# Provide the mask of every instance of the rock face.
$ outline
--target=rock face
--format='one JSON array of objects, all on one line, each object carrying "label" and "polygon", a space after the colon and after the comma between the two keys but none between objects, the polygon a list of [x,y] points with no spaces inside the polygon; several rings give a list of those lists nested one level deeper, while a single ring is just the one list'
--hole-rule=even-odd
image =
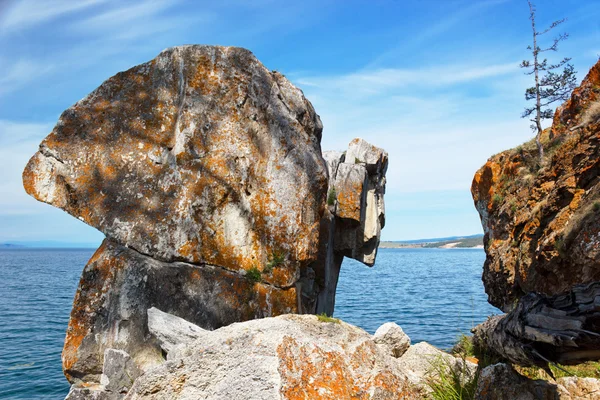
[{"label": "rock face", "polygon": [[205,334],[197,341],[169,352],[167,362],[137,379],[126,398],[133,399],[280,399],[419,399],[419,391],[411,386],[393,358],[389,356],[375,344],[369,334],[358,328],[343,322],[320,322],[316,316],[285,315],[278,317],[233,324]]},{"label": "rock face", "polygon": [[[23,171],[24,189],[35,198],[60,208],[103,232],[107,238],[85,267],[73,305],[63,353],[63,369],[68,380],[76,385],[71,396],[83,396],[102,381],[107,349],[129,358],[142,373],[163,361],[163,347],[170,339],[148,329],[148,310],[154,307],[192,322],[198,329],[213,330],[235,322],[290,313],[332,312],[338,274],[344,255],[373,265],[383,217],[383,197],[388,154],[357,138],[348,149],[354,161],[345,165],[343,156],[327,158],[336,165],[335,170],[324,160],[320,146],[322,123],[308,99],[282,75],[266,68],[249,51],[240,48],[192,45],[167,49],[151,61],[114,76],[65,112]],[[340,191],[328,205],[328,189],[335,187]]]},{"label": "rock face", "polygon": [[600,90],[600,62],[591,69],[580,87],[575,90],[570,100],[556,110],[552,127],[543,136],[547,158],[540,166],[534,143],[528,143],[494,156],[476,173],[471,189],[475,205],[480,215],[485,234],[484,241],[487,256],[484,268],[483,279],[490,303],[506,311],[511,310],[518,298],[531,291],[552,295],[568,291],[572,286],[600,280],[600,150],[600,123],[593,110],[599,110]]},{"label": "rock face", "polygon": [[316,273],[317,282],[321,282],[324,287],[316,299],[315,312],[332,315],[335,303],[335,294],[340,268],[344,256],[355,259],[369,266],[374,264],[380,239],[380,233],[385,224],[385,212],[384,199],[388,158],[387,152],[368,143],[358,137],[350,143],[347,152],[326,152],[322,155],[326,161],[330,178],[327,201],[328,207],[321,221],[320,234],[322,238],[318,259],[312,266]]},{"label": "rock face", "polygon": [[480,374],[475,398],[482,400],[565,400],[588,399],[600,399],[600,381],[592,378],[580,378],[574,377],[560,378],[554,383],[543,380],[532,380],[520,375],[508,365],[500,363],[485,367]]},{"label": "rock face", "polygon": [[104,349],[109,348],[122,349],[131,355],[142,369],[162,361],[160,347],[152,340],[147,340],[147,308],[158,307],[197,323],[207,330],[238,321],[269,316],[275,308],[277,313],[288,313],[296,311],[297,299],[295,289],[284,290],[265,283],[251,281],[235,272],[230,272],[214,266],[198,266],[181,262],[168,263],[156,260],[106,239],[85,267],[74,302],[62,356],[65,375],[71,382],[82,381],[97,381],[102,370]]},{"label": "rock face", "polygon": [[319,239],[318,231],[320,218],[324,211],[328,172],[320,150],[322,125],[311,104],[283,75],[268,70],[249,51],[239,48],[204,46],[183,46],[165,50],[153,60],[116,75],[62,114],[58,123],[26,167],[22,177],[26,191],[37,199],[61,208],[99,230],[120,244],[163,261],[184,261],[194,264],[214,264],[232,271],[244,271],[256,266],[261,269],[279,252],[286,257],[264,280],[281,287],[293,287],[300,269],[314,259]]}]

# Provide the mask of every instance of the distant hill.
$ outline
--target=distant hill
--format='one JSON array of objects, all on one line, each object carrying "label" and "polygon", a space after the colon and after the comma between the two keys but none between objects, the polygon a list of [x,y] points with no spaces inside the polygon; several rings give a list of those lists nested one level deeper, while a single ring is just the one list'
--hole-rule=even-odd
[{"label": "distant hill", "polygon": [[379,247],[382,248],[483,248],[483,234],[475,234],[477,235],[463,236],[456,236],[440,238],[421,239],[405,241],[382,241]]},{"label": "distant hill", "polygon": [[26,247],[21,245],[9,243],[0,243],[0,249],[10,249],[23,248]]}]

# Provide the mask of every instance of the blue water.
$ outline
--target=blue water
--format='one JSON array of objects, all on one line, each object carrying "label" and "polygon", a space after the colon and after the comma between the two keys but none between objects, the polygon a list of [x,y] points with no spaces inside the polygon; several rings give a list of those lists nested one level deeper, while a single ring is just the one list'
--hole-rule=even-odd
[{"label": "blue water", "polygon": [[461,333],[468,333],[472,327],[484,321],[489,315],[502,313],[498,309],[488,304],[481,277],[485,254],[482,249],[381,249],[378,254],[376,265],[370,268],[354,260],[345,260],[340,274],[334,316],[361,327],[372,334],[384,322],[392,321],[401,326],[413,342],[426,341],[440,348],[447,349],[451,348]]},{"label": "blue water", "polygon": [[[344,263],[339,283],[335,316],[363,328],[372,333],[384,322],[393,321],[401,325],[414,342],[424,340],[443,348],[451,347],[460,332],[465,332],[498,310],[487,304],[481,281],[481,270],[485,256],[483,250],[399,249],[383,249],[379,252],[376,267],[370,268],[348,259]],[[73,299],[81,271],[94,250],[45,250],[17,249],[13,250],[0,250],[0,399],[62,399],[68,391],[68,385],[62,373],[60,355]]]}]

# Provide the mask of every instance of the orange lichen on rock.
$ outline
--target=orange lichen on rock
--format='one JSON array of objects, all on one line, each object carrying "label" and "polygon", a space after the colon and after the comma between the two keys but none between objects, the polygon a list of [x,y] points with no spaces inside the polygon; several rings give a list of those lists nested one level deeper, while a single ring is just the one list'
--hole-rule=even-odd
[{"label": "orange lichen on rock", "polygon": [[420,397],[415,389],[409,385],[406,379],[389,370],[378,370],[376,363],[377,358],[375,344],[371,342],[365,342],[358,346],[349,355],[342,352],[326,351],[314,344],[301,344],[291,337],[284,337],[277,350],[279,361],[279,373],[281,377],[281,394],[286,400],[323,399],[340,400],[345,399],[352,400],[377,398],[396,399],[414,399]]},{"label": "orange lichen on rock", "polygon": [[[296,243],[302,251],[288,252],[304,266],[314,260],[319,239],[314,228],[322,214],[327,187],[327,174],[319,144],[322,127],[318,116],[300,91],[279,74],[269,71],[246,49],[211,46],[183,46],[165,50],[154,60],[113,76],[88,96],[63,113],[59,122],[25,170],[23,178],[26,191],[38,199],[61,208],[100,230],[118,242],[165,261],[182,260],[194,263],[212,263],[234,271],[248,269],[258,260],[263,260],[272,249]],[[273,284],[290,286],[289,280]],[[302,267],[290,262],[285,268]],[[288,271],[288,278],[296,275],[296,271]]]},{"label": "orange lichen on rock", "polygon": [[600,98],[600,62],[592,69],[579,88],[574,91],[570,100],[556,110],[552,127],[541,136],[547,157],[540,162],[535,144],[531,142],[493,156],[475,175],[471,189],[475,205],[480,215],[485,234],[484,240],[487,256],[484,268],[483,280],[491,303],[508,311],[522,294],[532,291],[553,294],[565,291],[575,284],[585,283],[600,279],[600,237],[590,237],[589,232],[597,232],[600,225],[600,185],[597,178],[600,173],[600,121],[591,121],[586,125],[581,125],[581,116],[589,106]]}]

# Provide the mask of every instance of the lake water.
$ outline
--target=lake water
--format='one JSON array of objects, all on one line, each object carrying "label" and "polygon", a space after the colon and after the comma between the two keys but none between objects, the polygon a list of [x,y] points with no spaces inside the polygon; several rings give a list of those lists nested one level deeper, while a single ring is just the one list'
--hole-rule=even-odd
[{"label": "lake water", "polygon": [[[352,260],[345,260],[339,282],[335,316],[363,328],[372,333],[384,322],[393,321],[399,324],[411,338],[413,343],[424,340],[443,348],[450,348],[461,332],[467,333],[471,327],[483,321],[488,315],[500,312],[487,303],[481,280],[481,272],[485,255],[483,250],[467,249],[382,249],[379,253],[376,266],[369,268]],[[0,250],[0,399],[62,399],[68,391],[68,385],[62,373],[60,355],[71,306],[81,271],[94,250],[44,250],[18,249],[14,250]]]}]

